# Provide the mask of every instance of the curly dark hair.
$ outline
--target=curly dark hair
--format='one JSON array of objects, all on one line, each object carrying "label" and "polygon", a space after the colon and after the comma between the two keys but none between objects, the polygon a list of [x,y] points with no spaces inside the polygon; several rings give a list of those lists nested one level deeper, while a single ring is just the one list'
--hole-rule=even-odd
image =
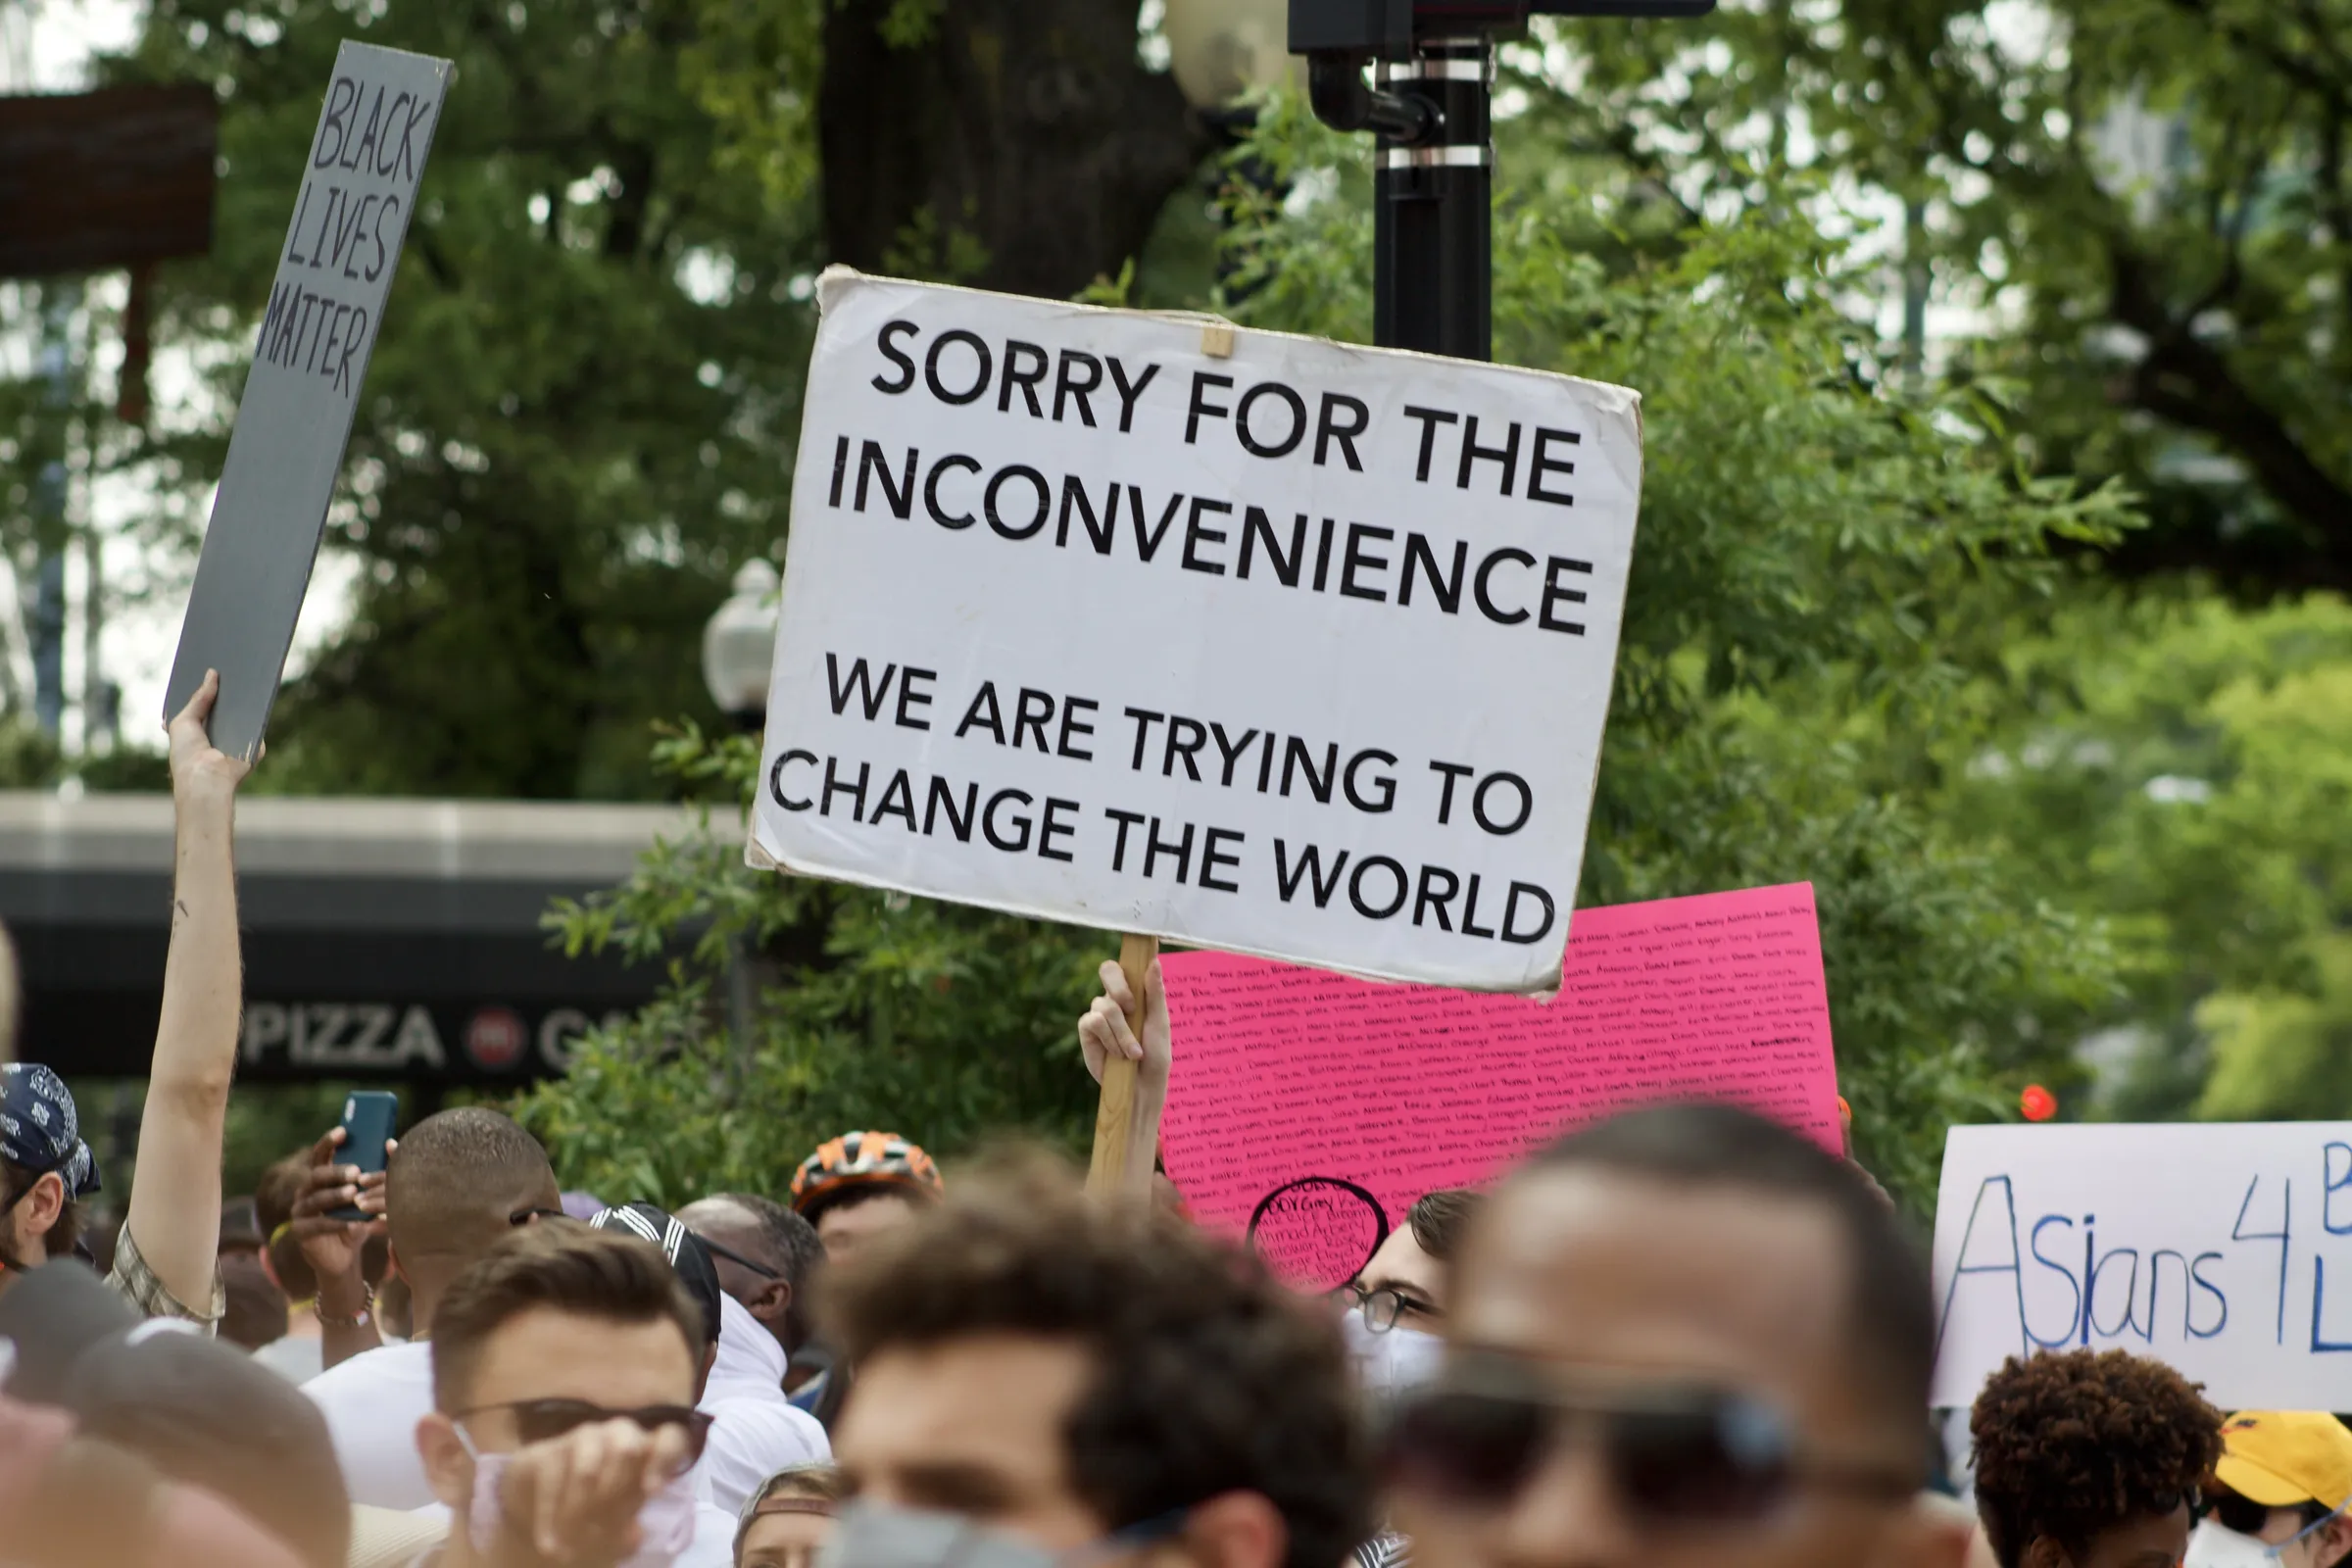
[{"label": "curly dark hair", "polygon": [[827,1273],[820,1286],[819,1326],[851,1360],[864,1362],[895,1348],[926,1348],[980,1335],[1005,1332],[1066,1340],[1087,1349],[1094,1373],[1065,1424],[1066,1450],[1077,1492],[1113,1531],[1184,1510],[1226,1492],[1251,1491],[1269,1499],[1288,1525],[1287,1568],[1332,1568],[1373,1532],[1373,1475],[1343,1346],[1335,1326],[1279,1285],[1254,1257],[1150,1205],[1116,1208],[1088,1200],[1067,1169],[1044,1154],[995,1155],[917,1218]]},{"label": "curly dark hair", "polygon": [[2096,1535],[2132,1519],[2164,1514],[2189,1499],[2222,1455],[2221,1413],[2201,1396],[2201,1388],[2162,1362],[2119,1350],[2079,1350],[2009,1359],[1984,1387],[1972,1411],[1978,1507],[1989,1544],[2003,1568],[2017,1568],[2034,1540],[2047,1536],[2080,1561]]}]

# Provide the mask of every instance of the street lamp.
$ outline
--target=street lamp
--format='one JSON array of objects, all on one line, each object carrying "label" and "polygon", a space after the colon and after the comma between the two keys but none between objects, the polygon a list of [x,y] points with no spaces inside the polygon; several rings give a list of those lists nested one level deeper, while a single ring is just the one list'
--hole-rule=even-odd
[{"label": "street lamp", "polygon": [[1204,112],[1226,107],[1251,89],[1278,86],[1291,76],[1295,64],[1288,50],[1289,0],[1165,0],[1162,27],[1170,49],[1172,73],[1187,101]]},{"label": "street lamp", "polygon": [[758,727],[765,710],[780,613],[778,573],[767,561],[756,559],[743,564],[734,576],[731,594],[706,625],[703,642],[703,667],[707,688],[719,710],[751,728]]},{"label": "street lamp", "polygon": [[[707,624],[703,642],[703,674],[713,703],[747,731],[759,731],[764,714],[780,619],[780,580],[772,564],[754,558],[737,569],[731,592]],[[754,974],[750,945],[740,930],[727,941],[727,1022],[733,1042],[732,1067],[734,1090],[739,1096],[749,1082],[756,1051]]]}]

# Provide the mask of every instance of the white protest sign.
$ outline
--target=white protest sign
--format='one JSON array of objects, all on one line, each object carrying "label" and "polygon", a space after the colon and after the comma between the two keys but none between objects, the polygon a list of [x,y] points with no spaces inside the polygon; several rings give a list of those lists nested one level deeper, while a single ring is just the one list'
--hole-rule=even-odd
[{"label": "white protest sign", "polygon": [[449,61],[347,41],[339,49],[241,400],[167,691],[167,715],[180,710],[211,667],[222,674],[210,736],[222,751],[249,760],[257,755],[307,587],[324,520],[453,66]]},{"label": "white protest sign", "polygon": [[1547,988],[1559,974],[1611,687],[1642,470],[1637,394],[1564,376],[835,271],[820,282],[822,319],[808,378],[752,858],[792,870],[1380,977],[1510,992]]},{"label": "white protest sign", "polygon": [[2208,1396],[2224,1408],[2352,1409],[2352,1122],[1959,1127],[1948,1134],[1938,1202],[1934,1260],[1940,1342],[1935,1403],[1965,1407],[2006,1356],[2071,1348],[2120,1348],[2160,1358],[2205,1386]]}]

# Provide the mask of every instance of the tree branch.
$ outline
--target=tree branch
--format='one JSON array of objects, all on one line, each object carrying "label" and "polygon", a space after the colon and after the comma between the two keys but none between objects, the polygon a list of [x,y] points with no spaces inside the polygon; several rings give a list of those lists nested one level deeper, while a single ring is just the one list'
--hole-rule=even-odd
[{"label": "tree branch", "polygon": [[2155,282],[2154,268],[2120,229],[2110,228],[2105,239],[2113,281],[2109,315],[2147,339],[2149,351],[2125,381],[2124,392],[2131,405],[2185,428],[2210,434],[2245,463],[2269,497],[2313,531],[2316,544],[2339,572],[2352,577],[2352,488],[2323,467],[2281,418],[2243,385],[2222,354],[2199,339],[2167,309]]}]

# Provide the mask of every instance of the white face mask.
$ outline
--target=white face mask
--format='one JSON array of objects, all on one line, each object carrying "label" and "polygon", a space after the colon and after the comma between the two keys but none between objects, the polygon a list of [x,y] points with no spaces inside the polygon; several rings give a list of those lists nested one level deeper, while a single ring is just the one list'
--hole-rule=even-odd
[{"label": "white face mask", "polygon": [[[645,1501],[638,1514],[641,1544],[617,1568],[669,1568],[692,1541],[697,1513],[693,1469],[689,1466]],[[486,1558],[495,1554],[504,1521],[501,1492],[505,1473],[514,1457],[513,1453],[478,1453],[462,1427],[457,1430],[460,1442],[473,1458],[475,1468],[467,1521],[468,1540],[476,1553]],[[528,1529],[518,1529],[517,1534],[528,1540]]]},{"label": "white face mask", "polygon": [[2280,1549],[2254,1538],[2230,1530],[2210,1518],[2199,1522],[2191,1533],[2183,1559],[2183,1568],[2280,1568]]},{"label": "white face mask", "polygon": [[1434,1334],[1400,1325],[1377,1331],[1368,1326],[1361,1306],[1350,1308],[1343,1318],[1344,1331],[1362,1390],[1376,1399],[1390,1399],[1431,1380],[1437,1374],[1443,1357],[1443,1341]]},{"label": "white face mask", "polygon": [[2273,1544],[2229,1529],[2211,1518],[2199,1522],[2191,1534],[2183,1560],[2183,1568],[2302,1568],[2305,1554],[2301,1547],[2328,1524],[2327,1518],[2315,1523],[2285,1543]]}]

